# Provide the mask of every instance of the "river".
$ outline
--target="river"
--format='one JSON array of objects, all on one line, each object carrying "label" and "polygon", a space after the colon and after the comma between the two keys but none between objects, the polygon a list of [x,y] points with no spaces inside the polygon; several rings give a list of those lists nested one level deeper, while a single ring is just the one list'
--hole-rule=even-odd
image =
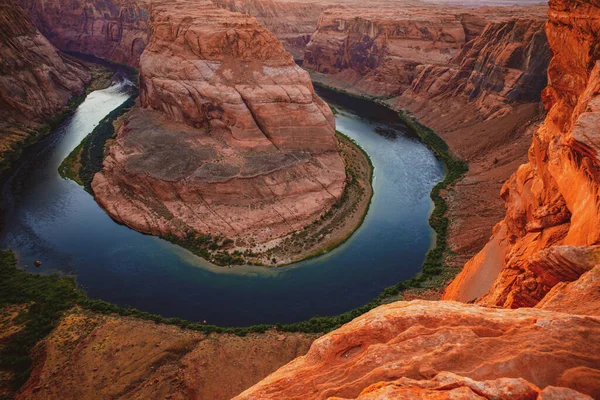
[{"label": "river", "polygon": [[[224,326],[240,326],[264,323],[291,323],[317,316],[335,315],[367,303],[386,287],[412,277],[419,272],[426,253],[434,239],[427,221],[433,205],[428,195],[434,184],[444,177],[443,166],[428,148],[410,133],[393,112],[376,104],[320,89],[319,94],[337,109],[336,121],[338,129],[361,145],[370,156],[374,165],[374,195],[369,212],[363,224],[346,244],[323,256],[283,268],[244,267],[226,268],[213,266],[185,250],[158,238],[141,234],[114,222],[78,184],[60,177],[57,167],[105,115],[128,99],[127,86],[122,82],[105,89],[92,92],[73,114],[54,132],[26,150],[20,160],[2,179],[0,248],[13,249],[18,257],[18,266],[40,274],[61,273],[75,276],[79,285],[91,297],[169,317],[177,317]],[[35,260],[43,261],[39,268],[32,267]]]}]

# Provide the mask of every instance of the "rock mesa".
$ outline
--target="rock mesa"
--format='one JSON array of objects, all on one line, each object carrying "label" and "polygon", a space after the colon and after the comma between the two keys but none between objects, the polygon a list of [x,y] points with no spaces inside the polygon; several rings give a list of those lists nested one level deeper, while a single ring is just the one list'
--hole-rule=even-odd
[{"label": "rock mesa", "polygon": [[345,186],[345,165],[337,151],[333,116],[328,106],[315,94],[308,74],[299,68],[277,39],[253,18],[215,7],[211,2],[181,2],[153,6],[150,41],[140,60],[140,107],[122,119],[115,143],[111,146],[102,172],[95,176],[92,187],[98,201],[113,218],[145,233],[183,235],[188,231],[237,238],[253,237],[264,241],[283,236],[310,223],[339,199]]}]

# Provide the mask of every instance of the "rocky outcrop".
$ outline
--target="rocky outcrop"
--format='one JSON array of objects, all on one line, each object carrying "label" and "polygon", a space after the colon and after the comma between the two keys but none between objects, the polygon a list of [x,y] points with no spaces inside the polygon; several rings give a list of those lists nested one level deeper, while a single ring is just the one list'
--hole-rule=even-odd
[{"label": "rocky outcrop", "polygon": [[510,307],[535,306],[557,283],[575,281],[580,275],[598,264],[598,249],[596,245],[600,243],[599,217],[600,207],[599,201],[600,163],[598,156],[598,137],[600,130],[598,123],[600,84],[600,55],[597,50],[600,39],[600,7],[594,3],[575,1],[552,1],[547,31],[548,39],[554,54],[549,69],[549,85],[545,92],[545,104],[549,112],[544,123],[535,134],[529,153],[529,162],[521,167],[503,187],[502,194],[507,210],[505,218],[496,228],[490,243],[503,243],[501,251],[489,253],[487,248],[470,262],[458,278],[447,290],[444,297],[448,299],[471,300],[461,296],[468,276],[485,275],[490,267],[501,271],[491,286],[481,288],[486,294],[478,302],[482,304]]},{"label": "rocky outcrop", "polygon": [[354,84],[366,92],[381,96],[399,95],[408,87],[417,75],[416,66],[432,63],[446,64],[457,54],[467,41],[465,30],[458,15],[444,12],[431,13],[426,5],[419,7],[382,7],[374,10],[360,7],[330,9],[322,14],[319,20],[317,29],[307,47],[303,67],[317,72],[336,75],[338,79]]},{"label": "rocky outcrop", "polygon": [[61,320],[56,329],[36,347],[33,355],[35,365],[30,379],[17,395],[16,399],[79,399],[171,399],[175,400],[194,399],[228,400],[297,356],[305,354],[314,337],[310,335],[269,332],[262,334],[250,334],[244,337],[221,334],[206,335],[202,333],[130,318],[102,316],[79,310],[73,310]]},{"label": "rocky outcrop", "polygon": [[[390,398],[395,399],[411,398],[420,399],[430,398],[523,399],[566,398],[581,399],[599,396],[600,356],[600,319],[535,309],[503,310],[450,302],[413,301],[393,303],[377,308],[315,341],[307,354],[286,365],[253,387],[239,395],[236,399],[325,399],[329,398],[360,399]],[[562,392],[564,397],[553,397]]]},{"label": "rocky outcrop", "polygon": [[345,165],[337,151],[333,116],[328,106],[315,94],[308,74],[298,67],[279,41],[253,18],[221,9],[208,2],[179,2],[153,6],[151,40],[140,60],[140,107],[122,120],[115,143],[111,146],[102,172],[95,177],[92,185],[96,198],[112,217],[142,232],[183,236],[188,231],[245,239],[251,237],[260,242],[275,239],[310,224],[339,199],[345,186]]},{"label": "rocky outcrop", "polygon": [[[542,7],[518,8],[486,8],[477,10],[409,2],[405,4],[382,4],[375,9],[362,8],[357,5],[326,10],[320,17],[318,27],[307,47],[304,63],[305,68],[332,76],[337,80],[351,85],[368,95],[389,97],[403,94],[406,90],[431,97],[449,91],[462,92],[470,99],[477,98],[488,92],[498,92],[510,101],[522,100],[525,90],[533,89],[532,96],[537,96],[546,83],[539,76],[545,76],[544,68],[548,58],[542,30],[544,18]],[[527,14],[528,18],[516,23],[513,19]]]},{"label": "rocky outcrop", "polygon": [[0,58],[3,62],[0,66],[0,154],[0,159],[4,159],[7,154],[28,140],[41,123],[61,112],[71,96],[83,94],[84,87],[91,79],[90,72],[84,66],[59,52],[36,29],[20,7],[12,0],[7,0],[0,3]]},{"label": "rocky outcrop", "polygon": [[333,5],[336,1],[305,1],[301,0],[295,1],[263,0],[214,0],[215,4],[231,11],[239,12],[253,16],[282,42],[286,50],[291,53],[296,60],[303,60],[306,47],[317,27],[317,22],[320,14]]},{"label": "rocky outcrop", "polygon": [[47,38],[58,48],[64,51],[73,51],[91,55],[118,63],[126,64],[134,67],[138,65],[140,57],[148,42],[148,16],[150,4],[149,0],[132,1],[128,0],[102,0],[98,1],[82,0],[57,1],[53,0],[17,0],[29,15],[38,29]]},{"label": "rocky outcrop", "polygon": [[541,101],[541,93],[547,83],[546,72],[550,57],[549,49],[544,29],[545,22],[544,18],[527,19],[523,18],[502,22],[488,24],[481,35],[466,44],[458,55],[446,67],[433,64],[419,66],[417,76],[413,81],[410,89],[403,94],[406,98],[401,101],[409,103],[415,98],[424,101],[434,101],[455,100],[463,96],[465,102],[474,102],[480,115],[487,120],[511,113],[513,103],[532,103]]},{"label": "rocky outcrop", "polygon": [[589,315],[600,316],[600,266],[596,266],[591,270],[583,274],[578,280],[571,282],[559,282],[552,288],[535,307],[549,310],[559,310],[579,315]]}]

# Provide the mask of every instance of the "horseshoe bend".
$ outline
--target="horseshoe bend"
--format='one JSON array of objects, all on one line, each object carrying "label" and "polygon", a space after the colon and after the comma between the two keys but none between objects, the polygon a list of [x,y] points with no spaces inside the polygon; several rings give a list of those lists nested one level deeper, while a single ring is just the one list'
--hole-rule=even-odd
[{"label": "horseshoe bend", "polygon": [[599,122],[600,5],[595,0],[505,1],[296,0],[69,0],[5,0],[0,3],[0,398],[14,399],[600,399]]}]

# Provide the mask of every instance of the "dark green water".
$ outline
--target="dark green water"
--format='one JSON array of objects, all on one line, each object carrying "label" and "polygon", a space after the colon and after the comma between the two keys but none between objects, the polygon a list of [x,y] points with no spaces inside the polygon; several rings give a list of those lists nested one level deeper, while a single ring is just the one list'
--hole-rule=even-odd
[{"label": "dark green water", "polygon": [[[384,288],[415,275],[419,270],[432,241],[432,232],[428,220],[432,205],[428,192],[443,176],[443,167],[426,146],[410,135],[394,113],[380,106],[323,90],[318,93],[340,112],[336,117],[338,129],[358,142],[369,154],[375,167],[374,196],[370,210],[362,227],[343,245],[325,256],[279,269],[252,267],[221,268],[212,266],[183,249],[157,238],[141,234],[113,222],[80,186],[59,176],[56,168],[106,114],[127,99],[123,84],[104,90],[93,92],[69,119],[64,122],[54,133],[26,151],[19,163],[4,177],[2,185],[2,229],[0,233],[0,248],[11,248],[18,254],[20,266],[29,265],[28,270],[43,274],[57,272],[75,275],[79,284],[92,297],[162,315],[226,326],[302,321],[316,315],[334,315],[367,303]],[[37,269],[32,267],[34,260],[43,260],[43,265]]]}]

